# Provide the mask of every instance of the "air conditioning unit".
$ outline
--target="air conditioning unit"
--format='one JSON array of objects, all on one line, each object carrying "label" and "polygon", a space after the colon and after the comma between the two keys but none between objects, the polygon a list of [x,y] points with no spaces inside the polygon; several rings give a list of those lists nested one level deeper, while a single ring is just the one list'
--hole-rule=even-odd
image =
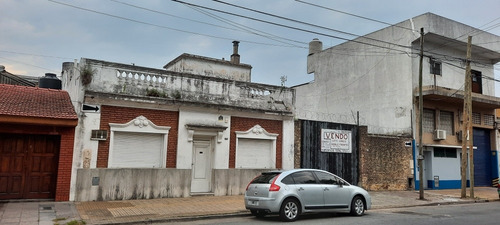
[{"label": "air conditioning unit", "polygon": [[434,140],[445,140],[446,138],[446,131],[444,130],[435,130],[434,135]]}]

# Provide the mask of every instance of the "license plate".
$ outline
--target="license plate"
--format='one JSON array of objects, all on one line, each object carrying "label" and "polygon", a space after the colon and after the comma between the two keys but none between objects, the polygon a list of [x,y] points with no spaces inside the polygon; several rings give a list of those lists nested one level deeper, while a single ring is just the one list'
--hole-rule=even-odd
[{"label": "license plate", "polygon": [[248,200],[248,204],[254,206],[258,206],[259,205],[259,201],[254,201],[250,200],[249,202]]}]

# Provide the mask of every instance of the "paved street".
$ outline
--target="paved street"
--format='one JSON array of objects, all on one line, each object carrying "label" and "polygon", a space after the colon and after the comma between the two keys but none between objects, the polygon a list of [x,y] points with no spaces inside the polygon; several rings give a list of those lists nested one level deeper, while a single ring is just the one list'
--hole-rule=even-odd
[{"label": "paved street", "polygon": [[[431,224],[448,225],[492,224],[497,225],[500,220],[500,215],[497,210],[500,206],[500,202],[491,202],[489,203],[465,204],[430,206],[425,206],[405,208],[396,208],[372,210],[362,217],[354,217],[343,214],[312,214],[304,216],[292,224],[302,225],[328,225],[332,224],[353,225],[372,225],[376,224],[391,225],[398,225],[402,224],[409,225],[427,225]],[[237,217],[213,219],[168,223],[174,225],[209,225],[249,224],[276,224],[281,222],[278,216],[268,216],[264,218],[256,218],[252,216]],[[152,223],[155,224],[168,224],[166,223]]]},{"label": "paved street", "polygon": [[[242,218],[250,214],[244,207],[243,196],[239,196],[202,196],[183,198],[171,198],[140,200],[109,201],[97,202],[8,202],[0,203],[0,225],[41,224],[45,225],[60,224],[75,221],[83,221],[87,224],[132,224],[186,222],[191,222],[211,218]],[[407,209],[417,206],[467,204],[466,203],[497,201],[498,197],[497,189],[489,187],[475,187],[475,198],[460,199],[460,189],[438,190],[425,190],[425,200],[418,200],[419,195],[418,191],[371,191],[372,201],[372,210],[368,211],[368,215],[378,210],[400,208]]]}]

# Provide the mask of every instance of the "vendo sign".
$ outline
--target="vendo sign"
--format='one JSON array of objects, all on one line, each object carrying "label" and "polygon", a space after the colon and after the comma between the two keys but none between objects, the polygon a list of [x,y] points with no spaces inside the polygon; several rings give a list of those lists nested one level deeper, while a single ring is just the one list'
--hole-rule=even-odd
[{"label": "vendo sign", "polygon": [[346,153],[352,153],[351,136],[351,131],[345,130],[322,129],[321,132],[321,151],[323,152]]}]

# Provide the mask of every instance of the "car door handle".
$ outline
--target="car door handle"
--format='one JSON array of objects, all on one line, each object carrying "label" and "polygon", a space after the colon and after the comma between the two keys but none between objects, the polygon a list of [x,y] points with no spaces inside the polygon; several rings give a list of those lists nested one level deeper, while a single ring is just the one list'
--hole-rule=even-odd
[{"label": "car door handle", "polygon": [[301,186],[298,190],[299,191],[303,191],[304,190]]},{"label": "car door handle", "polygon": [[329,191],[329,188],[325,187],[324,190],[325,191]]}]

